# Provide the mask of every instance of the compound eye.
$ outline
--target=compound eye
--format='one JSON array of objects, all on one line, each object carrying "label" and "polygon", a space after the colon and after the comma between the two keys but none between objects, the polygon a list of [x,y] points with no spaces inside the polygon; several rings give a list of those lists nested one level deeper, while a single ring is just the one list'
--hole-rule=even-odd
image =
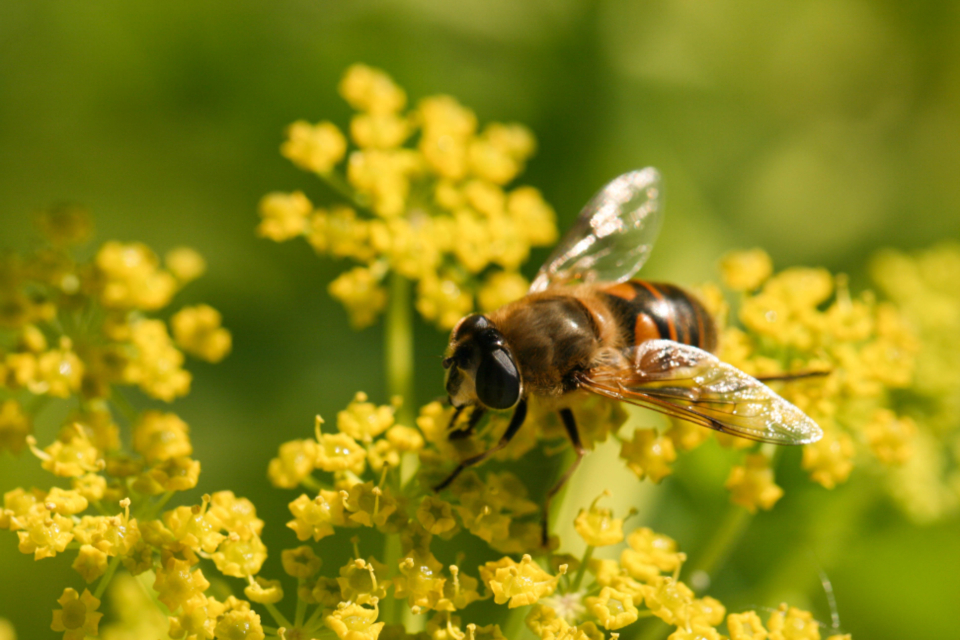
[{"label": "compound eye", "polygon": [[520,393],[520,377],[517,367],[510,355],[504,349],[494,349],[483,357],[477,370],[475,384],[477,396],[483,405],[493,409],[506,409],[515,405],[519,399]]}]

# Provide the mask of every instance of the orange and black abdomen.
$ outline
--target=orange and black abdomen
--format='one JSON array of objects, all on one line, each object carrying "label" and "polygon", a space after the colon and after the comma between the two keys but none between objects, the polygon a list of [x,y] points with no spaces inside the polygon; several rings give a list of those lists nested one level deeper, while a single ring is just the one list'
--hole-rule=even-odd
[{"label": "orange and black abdomen", "polygon": [[635,345],[650,339],[667,339],[694,346],[712,352],[716,347],[717,339],[715,326],[711,317],[696,298],[682,289],[670,284],[633,280],[600,288],[599,293],[608,305],[618,325],[625,345]]}]

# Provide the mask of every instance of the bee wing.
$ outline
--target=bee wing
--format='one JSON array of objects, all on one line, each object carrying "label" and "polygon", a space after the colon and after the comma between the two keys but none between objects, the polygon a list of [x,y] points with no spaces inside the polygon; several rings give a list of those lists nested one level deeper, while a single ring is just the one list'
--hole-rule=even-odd
[{"label": "bee wing", "polygon": [[581,378],[583,388],[600,395],[641,406],[723,432],[758,441],[779,444],[806,444],[818,441],[823,436],[820,427],[798,408],[778,395],[763,383],[701,349],[667,340],[649,340],[624,352],[632,364],[626,368],[598,367]]},{"label": "bee wing", "polygon": [[541,291],[555,285],[586,283],[601,281],[616,283],[626,280],[636,273],[648,258],[661,225],[663,213],[663,193],[659,171],[649,167],[621,175],[609,183],[591,199],[581,212],[574,225],[566,234],[538,273],[530,288],[531,293]]}]

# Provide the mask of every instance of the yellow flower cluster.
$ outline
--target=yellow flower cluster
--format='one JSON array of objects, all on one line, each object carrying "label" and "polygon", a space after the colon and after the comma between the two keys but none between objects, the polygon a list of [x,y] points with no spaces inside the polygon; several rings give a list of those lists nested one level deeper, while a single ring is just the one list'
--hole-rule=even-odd
[{"label": "yellow flower cluster", "polygon": [[[672,639],[820,638],[819,625],[807,612],[781,607],[764,624],[754,611],[727,616],[723,604],[710,597],[698,598],[678,577],[686,557],[671,538],[642,527],[630,532],[618,559],[592,559],[592,549],[624,542],[624,520],[599,505],[599,499],[578,515],[573,525],[589,547],[581,560],[540,547],[538,524],[524,520],[540,508],[526,498],[526,489],[517,476],[504,472],[478,473],[468,468],[449,486],[449,501],[430,490],[449,469],[450,460],[472,455],[503,430],[497,421],[476,437],[448,440],[446,431],[454,411],[435,402],[422,407],[415,428],[395,424],[396,403],[376,406],[361,392],[338,417],[336,433],[324,432],[318,417],[315,438],[285,443],[269,467],[268,476],[278,487],[309,489],[288,505],[294,517],[288,525],[302,543],[319,542],[343,529],[374,528],[386,537],[399,536],[400,550],[383,558],[361,558],[355,537],[355,557],[328,576],[319,575],[322,563],[310,545],[282,551],[284,571],[298,579],[298,610],[316,605],[310,620],[320,621],[344,640],[403,639],[466,640],[480,636],[504,638],[498,626],[481,627],[465,623],[462,616],[473,602],[486,598],[507,609],[528,606],[527,626],[543,640],[566,638],[601,640],[647,616],[655,616],[675,628]],[[477,566],[479,579],[466,574],[463,558],[447,566],[436,557],[432,539],[449,539],[464,532],[479,537],[500,553],[511,554]],[[402,452],[420,452],[420,483],[404,483],[397,458],[378,467],[371,463],[380,447],[392,446],[403,440]],[[430,612],[425,631],[417,636],[378,617],[385,601],[404,602],[414,615]],[[578,409],[581,418],[598,417],[588,432],[596,443],[617,430],[624,418],[606,408],[612,403],[586,404]],[[767,501],[770,489],[755,489],[769,470],[763,455],[748,457],[741,488],[733,488],[734,494],[759,491]],[[274,602],[283,597],[278,585],[260,580],[246,595],[257,602]],[[534,412],[544,438],[558,436],[542,408]],[[726,621],[729,637],[717,630]],[[299,627],[308,634],[316,627]]]},{"label": "yellow flower cluster", "polygon": [[877,255],[872,262],[870,271],[881,292],[894,303],[915,329],[920,341],[914,375],[908,388],[900,394],[904,416],[878,409],[872,416],[865,433],[871,450],[884,463],[898,465],[889,479],[889,490],[907,514],[919,523],[935,521],[960,511],[960,368],[960,243],[946,242],[913,255],[888,250]]},{"label": "yellow flower cluster", "polygon": [[[525,294],[529,284],[517,271],[532,247],[551,245],[557,237],[554,213],[535,188],[524,186],[508,188],[535,150],[533,135],[521,125],[492,123],[480,130],[476,115],[449,96],[426,97],[406,113],[407,95],[382,71],[359,64],[349,67],[339,86],[340,94],[356,112],[349,125],[349,140],[334,123],[297,121],[290,126],[280,152],[300,168],[315,173],[345,198],[346,203],[317,208],[302,192],[268,194],[261,200],[259,235],[280,242],[302,235],[318,253],[358,263],[331,283],[328,291],[345,306],[356,328],[372,324],[388,302],[384,280],[389,273],[417,282],[416,309],[427,319],[446,329],[477,306],[486,311]],[[345,176],[337,168],[346,157]]]}]

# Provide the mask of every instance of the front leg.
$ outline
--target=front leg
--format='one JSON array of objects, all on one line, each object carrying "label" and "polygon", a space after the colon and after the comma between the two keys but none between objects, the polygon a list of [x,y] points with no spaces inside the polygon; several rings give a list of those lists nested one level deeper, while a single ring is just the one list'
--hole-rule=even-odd
[{"label": "front leg", "polygon": [[525,399],[521,399],[517,405],[507,429],[497,444],[490,449],[480,454],[467,459],[461,462],[458,466],[446,479],[434,488],[435,493],[441,491],[451,484],[458,476],[462,471],[468,467],[473,466],[481,462],[493,454],[503,449],[510,442],[524,422],[527,411],[527,404]]}]

